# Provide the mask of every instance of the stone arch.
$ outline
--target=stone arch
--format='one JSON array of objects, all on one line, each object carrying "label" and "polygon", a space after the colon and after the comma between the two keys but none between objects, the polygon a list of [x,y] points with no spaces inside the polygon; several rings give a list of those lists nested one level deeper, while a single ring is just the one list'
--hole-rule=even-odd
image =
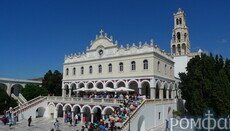
[{"label": "stone arch", "polygon": [[68,111],[66,110],[71,111],[73,110],[71,105],[69,104],[65,104],[65,106],[63,108],[64,111]]},{"label": "stone arch", "polygon": [[3,83],[0,83],[0,89],[2,89],[7,92],[7,85]]},{"label": "stone arch", "polygon": [[56,105],[57,117],[63,117],[63,105],[59,103],[59,104]]},{"label": "stone arch", "polygon": [[145,119],[143,115],[139,117],[138,122],[138,131],[145,131],[146,130],[145,127]]},{"label": "stone arch", "polygon": [[136,90],[134,92],[130,92],[130,94],[135,93],[136,94],[140,94],[138,87],[138,82],[136,80],[132,80],[128,83],[128,87],[131,89]]},{"label": "stone arch", "polygon": [[45,112],[45,108],[44,107],[40,107],[36,109],[36,118],[39,117],[43,117]]},{"label": "stone arch", "polygon": [[101,82],[97,82],[96,85],[97,88],[99,89],[103,89],[103,83]]},{"label": "stone arch", "polygon": [[16,96],[19,96],[19,94],[21,91],[20,90],[24,87],[20,84],[16,84],[12,85],[11,89],[11,93],[9,94],[13,94],[12,93]]},{"label": "stone arch", "polygon": [[85,86],[85,84],[81,82],[81,83],[78,84],[78,88],[84,88]]},{"label": "stone arch", "polygon": [[100,121],[101,118],[102,120],[102,110],[101,106],[94,106],[91,111],[91,113],[95,114],[94,115],[94,119],[93,117],[94,122]]},{"label": "stone arch", "polygon": [[156,82],[155,94],[155,98],[158,99],[160,98],[160,94],[161,82],[159,81]]},{"label": "stone arch", "polygon": [[77,104],[75,104],[72,109],[74,110],[72,110],[74,114],[75,116],[77,113],[78,117],[78,120],[80,120],[81,106]]},{"label": "stone arch", "polygon": [[106,85],[106,87],[114,88],[114,83],[112,81],[108,81],[105,85]]},{"label": "stone arch", "polygon": [[117,82],[116,86],[117,84],[117,88],[122,87],[126,87],[125,84],[125,82],[124,81],[121,81]]},{"label": "stone arch", "polygon": [[174,44],[172,47],[172,53],[175,54],[176,52],[176,46]]},{"label": "stone arch", "polygon": [[90,122],[91,120],[91,113],[90,115],[91,111],[91,107],[88,105],[84,105],[81,110],[81,113],[83,113],[83,117],[84,117],[86,122]]},{"label": "stone arch", "polygon": [[106,106],[102,111],[102,114],[106,114],[107,110],[109,110],[109,109],[113,111],[116,110],[114,108],[110,106]]},{"label": "stone arch", "polygon": [[54,103],[49,103],[48,108],[48,117],[54,118],[54,115],[55,107]]},{"label": "stone arch", "polygon": [[75,89],[76,91],[77,87],[75,83],[73,83],[70,85],[71,93],[72,95],[76,96],[77,94],[76,93],[78,92],[74,92]]},{"label": "stone arch", "polygon": [[150,93],[150,85],[149,81],[143,81],[141,84],[141,88],[142,86],[141,90],[143,91],[141,91],[143,95],[144,95],[148,98],[151,98]]},{"label": "stone arch", "polygon": [[186,52],[186,46],[184,42],[182,45],[182,50],[185,56]]},{"label": "stone arch", "polygon": [[164,83],[163,92],[163,98],[166,99],[167,97],[168,84],[166,82]]},{"label": "stone arch", "polygon": [[92,82],[88,82],[90,83],[87,83],[86,87],[88,88],[86,89],[90,89],[94,87],[94,84]]},{"label": "stone arch", "polygon": [[181,55],[181,47],[179,43],[177,46],[177,49],[178,55]]}]

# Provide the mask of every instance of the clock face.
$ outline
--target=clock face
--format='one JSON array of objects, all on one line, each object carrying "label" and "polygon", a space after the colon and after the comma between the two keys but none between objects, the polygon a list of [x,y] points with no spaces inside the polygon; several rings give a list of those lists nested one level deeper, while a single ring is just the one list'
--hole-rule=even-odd
[{"label": "clock face", "polygon": [[103,54],[103,50],[99,50],[98,52],[100,56],[101,55]]}]

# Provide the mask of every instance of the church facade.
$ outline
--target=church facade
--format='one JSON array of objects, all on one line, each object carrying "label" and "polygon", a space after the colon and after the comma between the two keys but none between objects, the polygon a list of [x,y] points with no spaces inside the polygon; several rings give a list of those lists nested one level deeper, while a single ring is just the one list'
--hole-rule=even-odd
[{"label": "church facade", "polygon": [[162,50],[151,40],[150,43],[141,43],[141,42],[137,45],[129,45],[118,47],[117,41],[113,42],[112,37],[108,38],[107,33],[105,33],[101,30],[99,36],[96,36],[96,39],[90,43],[90,48],[87,48],[86,52],[81,54],[77,54],[66,56],[65,59],[63,71],[63,86],[62,90],[64,96],[66,95],[70,97],[75,93],[72,91],[81,88],[89,89],[95,87],[99,89],[102,89],[106,87],[115,88],[123,87],[135,90],[135,93],[141,94],[146,96],[152,99],[171,98],[175,98],[175,89],[177,86],[176,80],[174,77],[174,64],[173,57]]}]

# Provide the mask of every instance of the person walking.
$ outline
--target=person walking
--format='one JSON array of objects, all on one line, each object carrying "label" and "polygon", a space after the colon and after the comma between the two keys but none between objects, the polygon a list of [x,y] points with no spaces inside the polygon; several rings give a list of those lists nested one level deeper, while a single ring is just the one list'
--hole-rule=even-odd
[{"label": "person walking", "polygon": [[11,126],[13,125],[13,120],[14,119],[10,118],[9,123],[9,127],[11,130]]},{"label": "person walking", "polygon": [[169,126],[169,122],[166,118],[166,131],[170,131]]},{"label": "person walking", "polygon": [[16,125],[17,119],[17,115],[15,113],[13,119],[14,119],[13,124]]},{"label": "person walking", "polygon": [[72,118],[71,117],[69,118],[70,126],[72,126]]},{"label": "person walking", "polygon": [[56,120],[54,124],[54,129],[55,131],[59,131],[60,130],[59,127],[59,123],[57,119]]},{"label": "person walking", "polygon": [[32,121],[32,116],[30,116],[28,120],[28,125],[29,127]]},{"label": "person walking", "polygon": [[75,118],[75,122],[74,126],[78,125],[77,124],[78,118],[78,114],[76,112]]}]

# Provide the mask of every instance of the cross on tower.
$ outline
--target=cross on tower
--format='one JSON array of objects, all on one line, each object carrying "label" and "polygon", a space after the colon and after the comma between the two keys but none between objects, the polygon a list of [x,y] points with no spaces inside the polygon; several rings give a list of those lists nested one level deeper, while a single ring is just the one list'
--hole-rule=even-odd
[{"label": "cross on tower", "polygon": [[100,36],[104,35],[102,33],[104,32],[101,28],[100,32]]}]

